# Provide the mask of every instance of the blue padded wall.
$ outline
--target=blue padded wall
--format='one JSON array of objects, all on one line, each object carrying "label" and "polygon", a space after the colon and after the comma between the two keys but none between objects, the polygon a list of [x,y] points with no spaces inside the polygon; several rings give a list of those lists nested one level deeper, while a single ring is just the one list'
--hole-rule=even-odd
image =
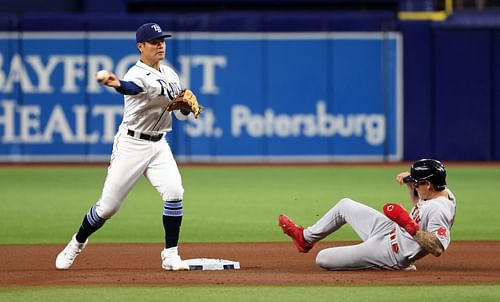
[{"label": "blue padded wall", "polygon": [[486,31],[436,29],[434,36],[434,43],[435,89],[434,93],[435,101],[432,108],[434,112],[433,116],[435,149],[436,157],[451,160],[491,160],[492,143],[491,139],[492,129],[491,109],[492,91],[492,41],[490,32]]}]

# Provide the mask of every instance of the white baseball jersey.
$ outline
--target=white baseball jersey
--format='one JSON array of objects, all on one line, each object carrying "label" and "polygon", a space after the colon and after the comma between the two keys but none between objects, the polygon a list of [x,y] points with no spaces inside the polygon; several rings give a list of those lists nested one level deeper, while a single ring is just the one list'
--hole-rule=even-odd
[{"label": "white baseball jersey", "polygon": [[[167,111],[166,106],[181,90],[180,80],[177,74],[169,67],[165,65],[160,65],[160,71],[157,70],[139,61],[135,65],[130,68],[124,77],[124,81],[129,81],[134,83],[144,90],[137,95],[124,95],[124,111],[122,125],[129,129],[145,133],[154,134],[168,132],[172,130],[172,124],[171,113]],[[176,117],[183,119],[180,113],[176,111]]]},{"label": "white baseball jersey", "polygon": [[[153,141],[141,138],[141,134],[155,135],[164,133],[172,130],[172,121],[171,112],[167,112],[167,104],[182,90],[178,76],[169,66],[161,65],[159,71],[139,61],[125,74],[124,81],[132,82],[142,88],[142,92],[135,95],[124,95],[124,110],[123,119],[114,140],[113,149],[106,179],[101,196],[96,205],[96,213],[104,219],[108,219],[118,211],[127,195],[141,176],[145,176],[158,191],[165,202],[182,200],[184,191],[180,174],[168,142],[163,138]],[[188,118],[177,110],[173,112],[178,119],[184,120]],[[135,133],[132,137],[129,129]]]}]

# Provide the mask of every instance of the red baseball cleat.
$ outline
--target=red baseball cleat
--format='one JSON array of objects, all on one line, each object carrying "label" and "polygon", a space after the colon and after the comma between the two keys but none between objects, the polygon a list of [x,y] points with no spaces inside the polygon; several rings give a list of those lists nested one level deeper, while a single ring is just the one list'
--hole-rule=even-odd
[{"label": "red baseball cleat", "polygon": [[287,216],[282,213],[279,217],[279,225],[285,234],[292,238],[297,248],[300,253],[306,253],[315,245],[304,240],[303,232],[304,228],[302,226],[298,226]]}]

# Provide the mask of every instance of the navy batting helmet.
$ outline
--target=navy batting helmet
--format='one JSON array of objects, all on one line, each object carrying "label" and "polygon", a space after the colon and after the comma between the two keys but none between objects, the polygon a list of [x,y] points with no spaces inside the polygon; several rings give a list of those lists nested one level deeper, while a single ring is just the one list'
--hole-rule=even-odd
[{"label": "navy batting helmet", "polygon": [[410,175],[404,178],[404,183],[417,183],[421,182],[428,181],[433,184],[436,189],[440,191],[445,189],[446,183],[446,170],[444,166],[440,161],[433,159],[421,159],[412,164],[410,171]]}]

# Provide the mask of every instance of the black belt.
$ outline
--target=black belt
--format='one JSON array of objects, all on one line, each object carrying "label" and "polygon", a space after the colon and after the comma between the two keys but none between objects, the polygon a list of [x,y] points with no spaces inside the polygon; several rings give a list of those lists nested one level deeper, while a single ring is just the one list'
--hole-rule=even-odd
[{"label": "black belt", "polygon": [[[161,139],[163,136],[163,134],[151,135],[145,133],[141,133],[137,132],[139,133],[139,138],[144,140],[153,141],[155,142],[161,140]],[[135,137],[136,132],[132,130],[128,129],[127,134],[130,136]]]}]

